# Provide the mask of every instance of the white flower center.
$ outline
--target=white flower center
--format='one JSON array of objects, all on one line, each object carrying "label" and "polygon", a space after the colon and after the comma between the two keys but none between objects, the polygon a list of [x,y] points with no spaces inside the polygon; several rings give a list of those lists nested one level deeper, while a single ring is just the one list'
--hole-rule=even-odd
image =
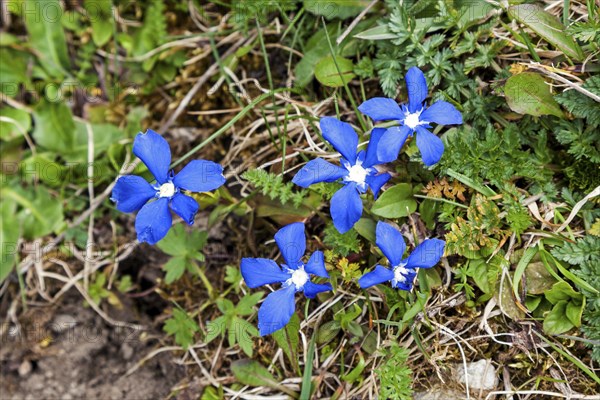
[{"label": "white flower center", "polygon": [[304,266],[300,266],[300,267],[292,272],[290,280],[295,285],[297,290],[300,290],[306,283],[309,279],[309,275],[304,271]]},{"label": "white flower center", "polygon": [[417,126],[423,124],[423,122],[419,119],[421,112],[422,111],[420,111],[413,113],[409,113],[405,115],[404,124],[406,126],[412,129],[413,129]]},{"label": "white flower center", "polygon": [[403,283],[407,280],[406,276],[407,276],[409,272],[405,267],[401,265],[394,268],[394,280],[398,283]]},{"label": "white flower center", "polygon": [[354,182],[358,184],[364,184],[368,173],[366,169],[362,167],[362,165],[357,163],[353,166],[346,168],[349,172],[348,177],[347,175],[347,180]]},{"label": "white flower center", "polygon": [[169,182],[162,184],[158,190],[158,193],[160,198],[165,197],[172,197],[175,193],[175,186],[172,182]]}]

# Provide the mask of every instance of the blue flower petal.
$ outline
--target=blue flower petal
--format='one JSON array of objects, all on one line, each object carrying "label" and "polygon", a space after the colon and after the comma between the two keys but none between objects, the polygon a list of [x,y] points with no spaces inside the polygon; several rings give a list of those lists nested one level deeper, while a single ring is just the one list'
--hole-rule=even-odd
[{"label": "blue flower petal", "polygon": [[377,223],[376,232],[376,243],[390,262],[391,266],[395,267],[401,263],[406,246],[404,240],[400,232],[391,225],[380,221]]},{"label": "blue flower petal", "polygon": [[173,182],[176,187],[185,189],[194,192],[207,192],[215,189],[224,184],[226,180],[223,174],[223,170],[222,166],[214,162],[205,160],[194,160],[189,163],[177,174],[173,180]]},{"label": "blue flower petal", "polygon": [[353,162],[356,160],[358,141],[358,136],[350,124],[342,122],[335,118],[329,117],[323,117],[320,121],[320,127],[324,138],[348,161]]},{"label": "blue flower petal", "polygon": [[408,109],[411,114],[421,109],[424,101],[428,94],[428,90],[425,77],[422,71],[416,67],[411,67],[406,74],[405,78],[409,101]]},{"label": "blue flower petal", "polygon": [[382,164],[382,162],[378,159],[377,154],[377,150],[379,142],[381,138],[385,133],[388,130],[384,128],[374,128],[371,133],[368,146],[366,152],[365,161],[364,159],[363,166],[364,168],[373,167],[371,166]]},{"label": "blue flower petal", "polygon": [[361,217],[363,205],[355,183],[348,183],[334,194],[330,203],[330,210],[334,225],[338,231],[342,234],[350,230]]},{"label": "blue flower petal", "polygon": [[275,261],[270,259],[258,258],[243,258],[241,262],[241,273],[247,286],[251,288],[256,288],[268,284],[279,283],[284,282],[292,276],[288,273],[282,271]]},{"label": "blue flower petal", "polygon": [[144,205],[137,215],[135,222],[135,227],[137,234],[137,238],[139,242],[146,242],[153,245],[165,237],[171,227],[172,219],[169,207],[169,198],[163,197]]},{"label": "blue flower petal", "polygon": [[316,284],[309,281],[306,283],[303,288],[305,296],[310,299],[313,299],[317,294],[322,292],[331,291],[332,287],[330,283],[320,284]]},{"label": "blue flower petal", "polygon": [[120,211],[127,213],[137,211],[152,198],[156,195],[156,190],[144,179],[138,176],[132,175],[129,175],[118,178],[111,195],[111,200],[116,203],[116,208]]},{"label": "blue flower petal", "polygon": [[164,138],[154,131],[149,129],[146,133],[139,133],[134,140],[133,152],[147,167],[159,184],[163,184],[167,181],[169,166],[171,162],[171,151],[168,143]]},{"label": "blue flower petal", "polygon": [[375,270],[374,270],[363,275],[358,281],[359,286],[363,289],[366,289],[372,286],[386,282],[391,281],[394,277],[393,271],[380,265],[376,265]]},{"label": "blue flower petal", "polygon": [[284,327],[290,320],[295,310],[295,285],[290,285],[274,292],[270,293],[263,302],[258,312],[258,325],[261,337],[270,334]]},{"label": "blue flower petal", "polygon": [[406,280],[403,282],[398,282],[395,287],[397,289],[402,290],[409,291],[412,289],[414,280],[416,276],[417,272],[413,269],[408,269],[409,273],[405,276]]},{"label": "blue flower petal", "polygon": [[311,256],[308,262],[305,266],[305,271],[308,273],[313,274],[320,277],[329,278],[329,275],[326,269],[324,261],[324,256],[323,252],[319,251],[315,251]]},{"label": "blue flower petal", "polygon": [[375,199],[377,199],[380,190],[391,178],[391,174],[387,173],[376,175],[370,175],[366,177],[366,182],[371,189],[373,193]]},{"label": "blue flower petal", "polygon": [[436,136],[423,127],[418,125],[416,128],[417,133],[416,138],[416,143],[421,153],[424,164],[428,166],[436,164],[442,157],[444,150],[444,145],[441,139]]},{"label": "blue flower petal", "polygon": [[348,171],[347,169],[334,165],[320,158],[316,158],[308,162],[302,169],[297,172],[292,181],[292,182],[301,187],[306,188],[313,184],[321,182],[333,182],[347,175]]},{"label": "blue flower petal", "polygon": [[199,208],[197,201],[191,197],[180,193],[176,193],[172,199],[171,206],[172,210],[184,220],[188,225],[192,225],[194,221],[195,216]]},{"label": "blue flower petal", "polygon": [[383,134],[378,143],[377,148],[377,157],[380,162],[383,163],[395,161],[398,157],[400,150],[406,141],[412,130],[406,126],[396,126],[390,128]]},{"label": "blue flower petal", "polygon": [[394,99],[388,98],[376,97],[363,102],[358,108],[362,113],[368,116],[375,121],[392,120],[402,119],[403,115],[401,109]]},{"label": "blue flower petal", "polygon": [[288,267],[295,270],[301,262],[301,259],[305,253],[306,249],[306,244],[305,227],[303,223],[297,222],[288,225],[282,228],[276,233],[274,237],[277,244]]},{"label": "blue flower petal", "polygon": [[438,124],[445,125],[462,124],[462,116],[460,112],[451,104],[447,102],[443,101],[437,101],[429,107],[421,114],[419,118],[421,121],[434,122]]},{"label": "blue flower petal", "polygon": [[427,239],[415,248],[408,258],[406,267],[415,268],[430,268],[434,266],[438,263],[444,252],[445,243],[443,240],[435,239]]}]

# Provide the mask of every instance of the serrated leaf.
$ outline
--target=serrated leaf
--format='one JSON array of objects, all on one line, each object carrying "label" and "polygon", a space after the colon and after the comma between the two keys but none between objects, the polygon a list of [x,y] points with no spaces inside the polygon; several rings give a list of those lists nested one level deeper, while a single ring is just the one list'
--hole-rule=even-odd
[{"label": "serrated leaf", "polygon": [[224,334],[226,329],[226,321],[227,317],[221,316],[208,323],[206,328],[207,332],[205,338],[205,343],[209,343],[216,338]]},{"label": "serrated leaf", "polygon": [[165,284],[170,284],[181,278],[186,269],[186,258],[178,256],[170,259],[162,268],[166,271],[165,280]]},{"label": "serrated leaf", "polygon": [[328,56],[321,59],[317,64],[315,68],[315,78],[323,85],[329,87],[340,87],[349,82],[356,76],[353,71],[354,70],[354,66],[351,60],[338,56],[334,59],[332,56]]},{"label": "serrated leaf", "polygon": [[563,117],[563,113],[558,104],[554,99],[549,86],[543,78],[538,74],[529,72],[525,72],[513,76],[508,79],[504,88],[505,93],[508,106],[514,111],[521,114],[527,114],[535,116],[548,115],[554,115],[558,117]]},{"label": "serrated leaf", "polygon": [[414,199],[411,185],[406,183],[401,183],[390,188],[383,193],[374,204],[371,211],[376,215],[386,218],[396,218],[405,217],[415,212],[417,207],[417,203]]},{"label": "serrated leaf", "polygon": [[531,29],[546,41],[562,51],[568,56],[576,60],[581,60],[585,57],[580,47],[571,36],[567,34],[565,26],[555,17],[536,4],[521,4],[509,7],[508,14]]},{"label": "serrated leaf", "polygon": [[248,294],[243,297],[238,303],[235,309],[238,315],[248,315],[253,312],[253,308],[260,300],[263,297],[264,293],[263,291],[259,291],[252,294]]}]

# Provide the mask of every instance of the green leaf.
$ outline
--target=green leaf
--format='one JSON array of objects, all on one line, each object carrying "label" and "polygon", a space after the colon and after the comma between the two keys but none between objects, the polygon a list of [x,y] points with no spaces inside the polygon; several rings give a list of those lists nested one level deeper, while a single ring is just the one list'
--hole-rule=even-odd
[{"label": "green leaf", "polygon": [[[20,204],[26,208],[19,213],[22,222],[23,230],[23,237],[29,240],[40,238],[46,235],[57,231],[64,226],[63,206],[61,201],[52,196],[48,190],[42,186],[38,186],[35,190],[22,193],[22,197],[28,201]],[[6,195],[7,190],[3,190],[3,195]]]},{"label": "green leaf", "polygon": [[183,310],[176,308],[173,311],[173,315],[170,319],[166,320],[163,330],[170,335],[175,335],[175,342],[187,350],[193,343],[194,334],[200,330],[196,322]]},{"label": "green leaf", "polygon": [[170,284],[177,280],[181,278],[186,269],[186,263],[187,261],[185,257],[177,256],[172,258],[165,264],[161,267],[166,271],[165,282],[166,284]]},{"label": "green leaf", "polygon": [[398,36],[389,30],[389,28],[387,24],[383,25],[380,25],[373,28],[368,29],[353,36],[356,38],[366,40],[387,40],[394,39]]},{"label": "green leaf", "polygon": [[0,284],[10,274],[16,262],[17,257],[19,234],[19,223],[15,223],[14,216],[16,213],[17,203],[11,199],[4,198],[4,195],[2,201],[0,204]]},{"label": "green leaf", "polygon": [[567,304],[566,311],[566,315],[571,323],[576,327],[581,327],[581,320],[585,306],[585,298],[583,298],[583,302],[571,301]]},{"label": "green leaf", "polygon": [[70,153],[74,150],[75,144],[75,132],[76,128],[71,111],[64,103],[58,103],[42,102],[39,106],[35,108],[33,115],[35,123],[35,127],[33,133],[33,137],[38,145],[58,153]]},{"label": "green leaf", "polygon": [[353,71],[354,66],[351,60],[338,56],[334,59],[332,56],[328,56],[321,59],[317,64],[315,68],[315,76],[322,85],[329,87],[341,87],[348,83],[356,76]]},{"label": "green leaf", "polygon": [[337,336],[341,329],[341,324],[336,320],[326,322],[320,326],[317,332],[316,339],[316,343],[320,345],[325,344],[333,340]]},{"label": "green leaf", "polygon": [[[94,145],[94,156],[98,157],[103,153],[113,144],[124,138],[124,134],[122,130],[115,125],[103,123],[104,124],[90,124],[92,132]],[[73,146],[69,152],[61,155],[68,161],[71,162],[86,163],[88,158],[88,148],[89,144],[87,123],[80,121],[75,121],[75,129],[73,142]]]},{"label": "green leaf", "polygon": [[252,338],[257,337],[259,333],[257,329],[251,324],[247,321],[241,318],[234,318],[229,328],[231,336],[231,331],[233,330],[235,334],[235,342],[237,342],[242,350],[247,356],[252,357],[253,353],[253,342]]},{"label": "green leaf", "polygon": [[565,53],[567,56],[577,60],[582,60],[584,57],[582,50],[573,37],[567,34],[565,26],[555,17],[536,4],[521,4],[509,7],[508,14],[535,32],[546,41]]},{"label": "green leaf", "polygon": [[30,55],[24,52],[16,51],[11,48],[0,48],[0,75],[2,84],[0,86],[0,93],[3,93],[11,97],[14,97],[20,93],[19,89],[21,84],[29,84],[29,78],[27,74],[27,65]]},{"label": "green leaf", "polygon": [[411,185],[407,183],[401,183],[390,188],[383,193],[374,204],[372,208],[373,214],[386,218],[396,218],[405,217],[416,211],[417,203],[414,199]]},{"label": "green leaf", "polygon": [[95,44],[100,47],[107,43],[113,35],[113,25],[112,2],[111,0],[84,0],[84,7],[90,20],[92,28],[92,38]]},{"label": "green leaf", "polygon": [[560,334],[564,333],[568,331],[574,327],[574,325],[569,319],[566,315],[567,301],[560,301],[554,305],[553,309],[545,316],[543,324],[543,328],[546,333],[551,334]]},{"label": "green leaf", "polygon": [[558,117],[563,117],[563,113],[558,104],[554,99],[549,86],[543,78],[538,74],[529,72],[525,72],[513,76],[508,79],[504,88],[505,93],[508,106],[514,111],[521,114],[527,114],[535,116],[548,115],[554,115]]},{"label": "green leaf", "polygon": [[561,281],[554,284],[551,290],[545,292],[545,296],[547,300],[551,302],[552,304],[556,304],[561,301],[568,301],[572,299],[579,299],[583,296],[574,290],[572,288],[566,281]]},{"label": "green leaf", "polygon": [[259,291],[252,294],[248,294],[243,297],[238,303],[235,309],[238,315],[248,315],[253,312],[253,308],[260,300],[263,297],[264,293],[263,291]]},{"label": "green leaf", "polygon": [[272,336],[291,362],[295,365],[297,362],[297,350],[300,340],[299,336],[300,326],[300,319],[296,313],[294,313],[285,328],[274,332]]},{"label": "green leaf", "polygon": [[375,236],[376,228],[376,222],[369,218],[362,218],[354,225],[354,229],[362,236],[366,239],[375,244],[376,238],[376,234]]},{"label": "green leaf", "polygon": [[29,132],[31,125],[31,116],[28,112],[10,107],[0,108],[0,139],[8,141],[12,140],[18,137],[22,137]]},{"label": "green leaf", "polygon": [[70,65],[65,35],[61,21],[64,11],[59,0],[43,0],[32,2],[21,0],[15,9],[20,12],[29,34],[29,44],[38,57],[40,63],[48,74],[54,77],[60,78],[64,76],[66,70],[70,69]]},{"label": "green leaf", "polygon": [[158,248],[167,254],[174,256],[184,256],[192,258],[196,258],[198,251],[202,250],[207,241],[208,235],[206,231],[202,231],[194,230],[188,233],[183,224],[176,224],[169,232],[164,239],[157,243]]},{"label": "green leaf", "polygon": [[216,338],[225,334],[226,326],[227,316],[221,316],[207,324],[207,332],[205,338],[205,343],[209,343]]},{"label": "green leaf", "polygon": [[235,377],[240,383],[255,387],[265,386],[275,388],[280,386],[273,375],[261,364],[257,361],[245,359],[233,362],[231,366],[231,369]]},{"label": "green leaf", "polygon": [[356,16],[369,5],[369,1],[365,0],[304,0],[304,8],[308,11],[316,15],[322,16],[329,20],[336,18],[344,19]]}]

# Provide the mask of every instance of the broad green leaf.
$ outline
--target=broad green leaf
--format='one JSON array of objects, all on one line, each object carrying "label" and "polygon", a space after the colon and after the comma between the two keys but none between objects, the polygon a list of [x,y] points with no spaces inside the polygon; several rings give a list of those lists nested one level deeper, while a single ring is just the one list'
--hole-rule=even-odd
[{"label": "broad green leaf", "polygon": [[542,262],[533,262],[528,265],[525,271],[527,294],[542,294],[551,289],[554,284],[556,283],[556,279],[549,273]]},{"label": "broad green leaf", "polygon": [[13,48],[0,48],[0,92],[5,94],[10,97],[14,97],[19,94],[20,85],[29,83],[29,78],[27,74],[27,64],[30,54],[12,49]]},{"label": "broad green leaf", "polygon": [[566,332],[573,328],[574,324],[570,321],[566,314],[566,310],[568,302],[563,300],[555,304],[551,311],[545,316],[543,324],[543,328],[546,333],[551,334],[561,334]]},{"label": "broad green leaf", "polygon": [[29,43],[32,49],[34,49],[40,63],[48,74],[54,77],[60,78],[65,75],[65,71],[70,68],[70,64],[65,36],[61,20],[64,11],[59,0],[44,0],[34,1],[20,0],[14,10],[18,11],[24,20],[29,36]]},{"label": "broad green leaf", "polygon": [[285,328],[277,331],[273,333],[273,337],[279,346],[293,364],[297,364],[297,350],[299,343],[300,320],[296,312],[294,313]]},{"label": "broad green leaf", "polygon": [[18,109],[7,107],[0,108],[0,139],[8,141],[12,140],[18,137],[21,137],[28,133],[31,127],[31,116],[28,112]]},{"label": "broad green leaf", "polygon": [[70,153],[74,150],[75,142],[76,129],[71,110],[63,103],[56,103],[42,102],[34,111],[33,115],[35,123],[35,127],[33,133],[33,137],[38,145],[58,153]]},{"label": "broad green leaf", "polygon": [[231,369],[236,379],[242,384],[256,387],[265,386],[273,388],[279,387],[279,385],[275,378],[263,365],[256,361],[247,359],[243,360],[239,360],[232,363]]},{"label": "broad green leaf", "polygon": [[568,301],[572,299],[579,299],[583,296],[574,290],[566,281],[561,281],[554,284],[551,290],[545,292],[545,298],[553,304],[555,304],[561,301]]},{"label": "broad green leaf", "polygon": [[[94,147],[94,156],[97,157],[103,153],[113,144],[124,138],[124,134],[122,130],[115,125],[102,123],[104,124],[90,124],[93,137]],[[75,121],[74,146],[68,153],[62,155],[67,161],[71,162],[86,163],[88,158],[88,147],[89,143],[88,136],[88,128],[87,124],[81,121]]]},{"label": "broad green leaf", "polygon": [[563,113],[558,104],[554,99],[549,86],[543,78],[537,73],[525,72],[513,76],[508,79],[504,88],[507,103],[512,110],[521,114],[527,114],[535,116],[548,115],[554,115],[558,117],[563,117]]},{"label": "broad green leaf", "polygon": [[304,8],[308,11],[316,15],[322,16],[329,20],[336,18],[344,19],[356,16],[369,5],[370,1],[366,0],[304,0]]},{"label": "broad green leaf", "polygon": [[362,218],[354,225],[354,229],[362,236],[366,239],[375,244],[376,238],[376,222],[369,218]]},{"label": "broad green leaf", "polygon": [[107,43],[113,35],[113,27],[112,0],[85,0],[84,7],[90,20],[92,28],[92,38],[95,44],[100,47]]},{"label": "broad green leaf", "polygon": [[332,56],[328,56],[321,59],[317,64],[315,68],[315,76],[322,85],[329,87],[340,87],[349,82],[356,76],[353,71],[354,66],[351,60],[338,56],[334,59]]},{"label": "broad green leaf", "polygon": [[540,5],[534,4],[522,4],[509,7],[508,14],[532,30],[549,43],[565,53],[567,56],[577,60],[582,60],[584,56],[581,48],[567,31],[564,25],[555,17],[543,9]]},{"label": "broad green leaf", "polygon": [[417,207],[417,203],[414,199],[411,185],[406,183],[401,183],[394,186],[384,192],[373,205],[372,210],[373,214],[386,218],[396,218],[405,217],[415,212]]},{"label": "broad green leaf", "polygon": [[247,321],[241,318],[233,318],[229,329],[230,339],[232,331],[235,335],[235,342],[237,342],[241,348],[248,357],[252,357],[253,353],[253,342],[252,338],[257,337],[259,333],[256,327],[255,327]]},{"label": "broad green leaf", "polygon": [[0,204],[0,284],[9,275],[15,265],[18,247],[19,233],[19,223],[14,218],[16,212],[17,204],[14,200],[5,198],[3,197],[2,201]]},{"label": "broad green leaf", "polygon": [[42,237],[53,232],[60,230],[64,225],[63,207],[60,199],[51,196],[50,192],[43,186],[38,186],[37,188],[27,191],[20,189],[13,190],[8,188],[2,188],[3,200],[7,197],[19,203],[23,208],[18,214],[17,219],[20,219],[22,223],[22,233],[24,238],[31,240]]},{"label": "broad green leaf", "polygon": [[328,343],[332,340],[337,336],[341,329],[341,325],[338,321],[332,320],[334,321],[329,321],[322,324],[319,328],[317,332],[316,339],[316,343],[320,345]]},{"label": "broad green leaf", "polygon": [[581,320],[582,316],[585,306],[586,301],[584,296],[581,301],[575,301],[573,300],[568,303],[566,309],[566,314],[570,321],[577,327],[581,327]]},{"label": "broad green leaf", "polygon": [[383,25],[380,25],[373,28],[368,29],[358,34],[354,35],[355,38],[366,40],[386,40],[394,39],[398,36],[389,30],[389,28],[387,24]]}]

